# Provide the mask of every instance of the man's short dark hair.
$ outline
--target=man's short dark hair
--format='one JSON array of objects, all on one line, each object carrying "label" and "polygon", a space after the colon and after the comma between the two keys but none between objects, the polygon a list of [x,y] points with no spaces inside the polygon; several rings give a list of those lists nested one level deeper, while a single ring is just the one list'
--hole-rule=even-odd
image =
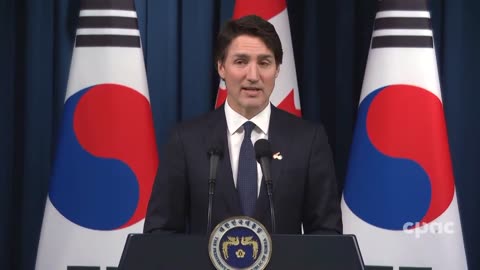
[{"label": "man's short dark hair", "polygon": [[225,60],[227,50],[233,40],[240,35],[246,35],[260,38],[265,43],[266,47],[273,52],[275,60],[277,66],[282,63],[283,53],[281,42],[279,37],[274,27],[271,23],[256,15],[248,15],[235,20],[230,20],[225,23],[217,37],[215,55],[215,68],[220,60],[222,64]]}]

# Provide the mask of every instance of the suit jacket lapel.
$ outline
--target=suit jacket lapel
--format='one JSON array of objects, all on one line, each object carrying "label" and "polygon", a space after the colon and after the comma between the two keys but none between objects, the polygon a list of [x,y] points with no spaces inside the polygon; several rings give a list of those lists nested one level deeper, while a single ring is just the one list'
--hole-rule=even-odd
[{"label": "suit jacket lapel", "polygon": [[208,146],[213,143],[213,140],[218,140],[223,146],[224,154],[222,159],[220,160],[217,173],[216,190],[215,192],[217,204],[223,200],[229,213],[220,213],[223,215],[241,215],[242,213],[239,196],[234,185],[233,176],[231,166],[227,135],[228,130],[227,128],[224,108],[223,106],[215,111],[216,115],[212,119],[209,125],[209,129],[212,133],[205,134],[207,142],[208,141],[212,143],[206,145]]},{"label": "suit jacket lapel", "polygon": [[[283,122],[277,108],[271,105],[271,113],[269,125],[268,135],[268,139],[270,143],[272,152],[275,153],[279,152],[282,153],[287,145],[285,144],[289,142],[288,128],[283,128]],[[266,191],[266,185],[263,178],[259,197],[257,201],[255,218],[256,218],[264,223],[270,223],[270,209],[267,192]],[[278,185],[281,174],[283,168],[281,160],[272,159],[271,166],[271,171],[273,186],[273,196],[275,199],[276,190],[278,189]]]},{"label": "suit jacket lapel", "polygon": [[[288,147],[292,144],[290,137],[289,128],[284,126],[285,122],[282,120],[282,116],[279,111],[276,107],[272,106],[272,110],[270,122],[269,133],[269,140],[271,145],[271,149],[274,155],[277,153],[281,154],[286,152]],[[282,170],[286,166],[282,165],[282,160],[278,159],[272,159],[271,166],[272,173],[273,191],[275,195],[275,191],[278,187],[279,180],[282,174]]]}]

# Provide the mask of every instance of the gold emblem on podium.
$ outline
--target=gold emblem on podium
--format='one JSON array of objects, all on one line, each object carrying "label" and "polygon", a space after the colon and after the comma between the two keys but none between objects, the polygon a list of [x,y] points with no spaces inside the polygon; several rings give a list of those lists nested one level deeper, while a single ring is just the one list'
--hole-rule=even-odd
[{"label": "gold emblem on podium", "polygon": [[270,260],[272,249],[272,242],[270,236],[264,226],[259,222],[249,217],[233,217],[223,221],[217,225],[211,234],[208,248],[210,258],[216,269],[256,269],[261,270],[265,268]]}]

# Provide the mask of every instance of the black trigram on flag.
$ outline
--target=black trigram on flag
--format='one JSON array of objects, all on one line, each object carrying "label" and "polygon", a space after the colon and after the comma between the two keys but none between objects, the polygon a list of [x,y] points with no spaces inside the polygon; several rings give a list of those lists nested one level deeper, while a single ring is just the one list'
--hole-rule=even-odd
[{"label": "black trigram on flag", "polygon": [[426,0],[414,1],[410,0],[398,1],[384,0],[379,2],[379,7],[374,25],[374,29],[371,46],[372,49],[379,48],[399,47],[400,48],[433,48],[433,39],[430,15],[428,11]]},{"label": "black trigram on flag", "polygon": [[129,0],[82,0],[81,5],[77,30],[75,47],[141,47],[140,36],[138,25],[137,16],[133,1]]}]

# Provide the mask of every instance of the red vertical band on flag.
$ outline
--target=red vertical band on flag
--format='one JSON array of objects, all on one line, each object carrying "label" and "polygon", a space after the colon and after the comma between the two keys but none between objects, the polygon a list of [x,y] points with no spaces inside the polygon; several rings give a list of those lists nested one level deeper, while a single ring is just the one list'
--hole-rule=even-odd
[{"label": "red vertical band on flag", "polygon": [[220,87],[219,86],[218,91],[217,97],[216,99],[215,108],[218,108],[223,105],[227,98],[228,92],[227,94],[227,90]]},{"label": "red vertical band on flag", "polygon": [[270,19],[281,12],[286,9],[286,0],[236,0],[234,10],[233,19],[237,19],[243,16],[253,14],[257,15],[261,17],[266,20]]}]

